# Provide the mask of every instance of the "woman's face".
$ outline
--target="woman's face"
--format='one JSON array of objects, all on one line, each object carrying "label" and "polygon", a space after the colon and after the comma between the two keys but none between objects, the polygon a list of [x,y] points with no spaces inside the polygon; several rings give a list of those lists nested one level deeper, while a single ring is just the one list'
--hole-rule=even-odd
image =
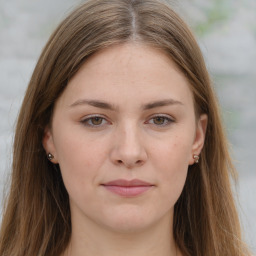
[{"label": "woman's face", "polygon": [[172,225],[172,219],[174,206],[182,191],[187,176],[188,166],[194,164],[193,154],[199,154],[203,145],[205,131],[207,120],[206,116],[202,116],[197,121],[195,117],[193,99],[188,82],[172,61],[162,51],[140,44],[134,44],[130,43],[113,47],[100,51],[89,59],[72,79],[55,105],[51,129],[46,128],[43,144],[47,152],[51,152],[54,156],[53,162],[59,164],[64,182],[69,195],[72,218],[72,225],[81,226],[95,226],[116,231],[128,232],[138,230],[144,230],[158,224],[166,228]]}]

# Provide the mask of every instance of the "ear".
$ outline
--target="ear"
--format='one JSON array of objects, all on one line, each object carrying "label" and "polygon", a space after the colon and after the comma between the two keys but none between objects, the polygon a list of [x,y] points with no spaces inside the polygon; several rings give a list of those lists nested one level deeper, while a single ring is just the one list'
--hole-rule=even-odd
[{"label": "ear", "polygon": [[191,165],[195,163],[195,159],[193,157],[194,154],[199,156],[203,147],[205,139],[206,129],[207,129],[208,117],[206,114],[202,114],[199,118],[197,124],[195,136],[194,141],[192,146],[192,150],[190,159],[189,164]]},{"label": "ear", "polygon": [[44,148],[46,152],[46,154],[51,153],[53,155],[53,159],[50,160],[52,163],[57,164],[58,162],[57,154],[56,149],[54,143],[52,131],[49,127],[50,126],[47,126],[44,131],[44,134],[42,142]]}]

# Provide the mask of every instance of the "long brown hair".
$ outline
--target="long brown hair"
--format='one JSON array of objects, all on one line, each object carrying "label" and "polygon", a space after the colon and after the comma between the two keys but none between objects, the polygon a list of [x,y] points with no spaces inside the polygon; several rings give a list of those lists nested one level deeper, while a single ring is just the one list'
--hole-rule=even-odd
[{"label": "long brown hair", "polygon": [[71,226],[69,202],[69,198],[61,177],[58,167],[48,161],[42,143],[45,126],[50,125],[54,104],[72,78],[89,56],[102,49],[116,44],[137,41],[156,47],[164,51],[177,65],[187,78],[194,96],[194,102],[197,116],[204,113],[208,115],[208,126],[206,134],[205,146],[202,151],[200,163],[189,167],[188,175],[184,189],[175,206],[174,221],[174,234],[175,240],[184,256],[244,256],[249,254],[241,241],[240,226],[232,194],[230,180],[230,174],[234,176],[235,172],[229,156],[227,142],[224,135],[216,100],[201,52],[192,34],[186,25],[172,9],[162,2],[154,0],[91,0],[80,6],[67,17],[59,26],[50,38],[39,59],[32,76],[19,115],[14,142],[12,180],[9,195],[3,216],[0,237],[0,256],[27,256],[60,255],[67,247],[71,234]]}]

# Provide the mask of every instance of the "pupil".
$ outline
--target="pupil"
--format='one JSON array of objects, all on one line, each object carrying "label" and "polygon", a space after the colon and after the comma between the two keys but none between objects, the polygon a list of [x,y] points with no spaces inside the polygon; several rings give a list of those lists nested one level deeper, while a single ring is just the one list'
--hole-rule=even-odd
[{"label": "pupil", "polygon": [[163,124],[165,119],[162,117],[157,117],[154,119],[154,123],[157,124]]},{"label": "pupil", "polygon": [[98,125],[102,123],[102,118],[98,117],[94,117],[92,120],[92,122],[94,125]]}]

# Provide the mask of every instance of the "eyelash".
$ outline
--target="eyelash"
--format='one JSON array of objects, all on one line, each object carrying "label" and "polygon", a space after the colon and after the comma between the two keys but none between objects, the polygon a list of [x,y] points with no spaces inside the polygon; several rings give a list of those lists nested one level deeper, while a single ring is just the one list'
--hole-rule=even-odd
[{"label": "eyelash", "polygon": [[[107,119],[101,116],[96,115],[94,116],[90,116],[80,121],[83,125],[89,127],[94,128],[98,128],[102,127],[107,124],[111,124],[110,122],[106,120]],[[169,125],[174,122],[175,122],[173,119],[167,116],[163,115],[157,115],[152,117],[147,121],[144,123],[147,124],[154,125],[158,127],[165,127]],[[158,124],[154,123],[154,119],[155,120],[158,118],[163,119],[161,120],[165,122],[162,124]],[[102,122],[99,124],[93,124],[92,121],[98,119]]]},{"label": "eyelash", "polygon": [[[152,117],[149,119],[150,120],[146,122],[146,124],[150,124],[155,125],[158,127],[165,127],[169,125],[174,122],[174,120],[168,116],[162,115],[157,115]],[[160,118],[165,122],[162,124],[155,124],[154,121],[155,120],[158,118]],[[150,121],[152,120],[153,122],[151,123]]]},{"label": "eyelash", "polygon": [[[107,121],[106,118],[102,117],[103,116],[93,115],[95,116],[90,116],[80,121],[84,126],[87,126],[92,128],[96,128],[101,127],[108,123],[110,124],[111,123]],[[97,119],[97,118],[101,120],[102,121],[100,124],[93,124],[92,121]],[[102,122],[104,122],[106,123],[102,124]]]}]

